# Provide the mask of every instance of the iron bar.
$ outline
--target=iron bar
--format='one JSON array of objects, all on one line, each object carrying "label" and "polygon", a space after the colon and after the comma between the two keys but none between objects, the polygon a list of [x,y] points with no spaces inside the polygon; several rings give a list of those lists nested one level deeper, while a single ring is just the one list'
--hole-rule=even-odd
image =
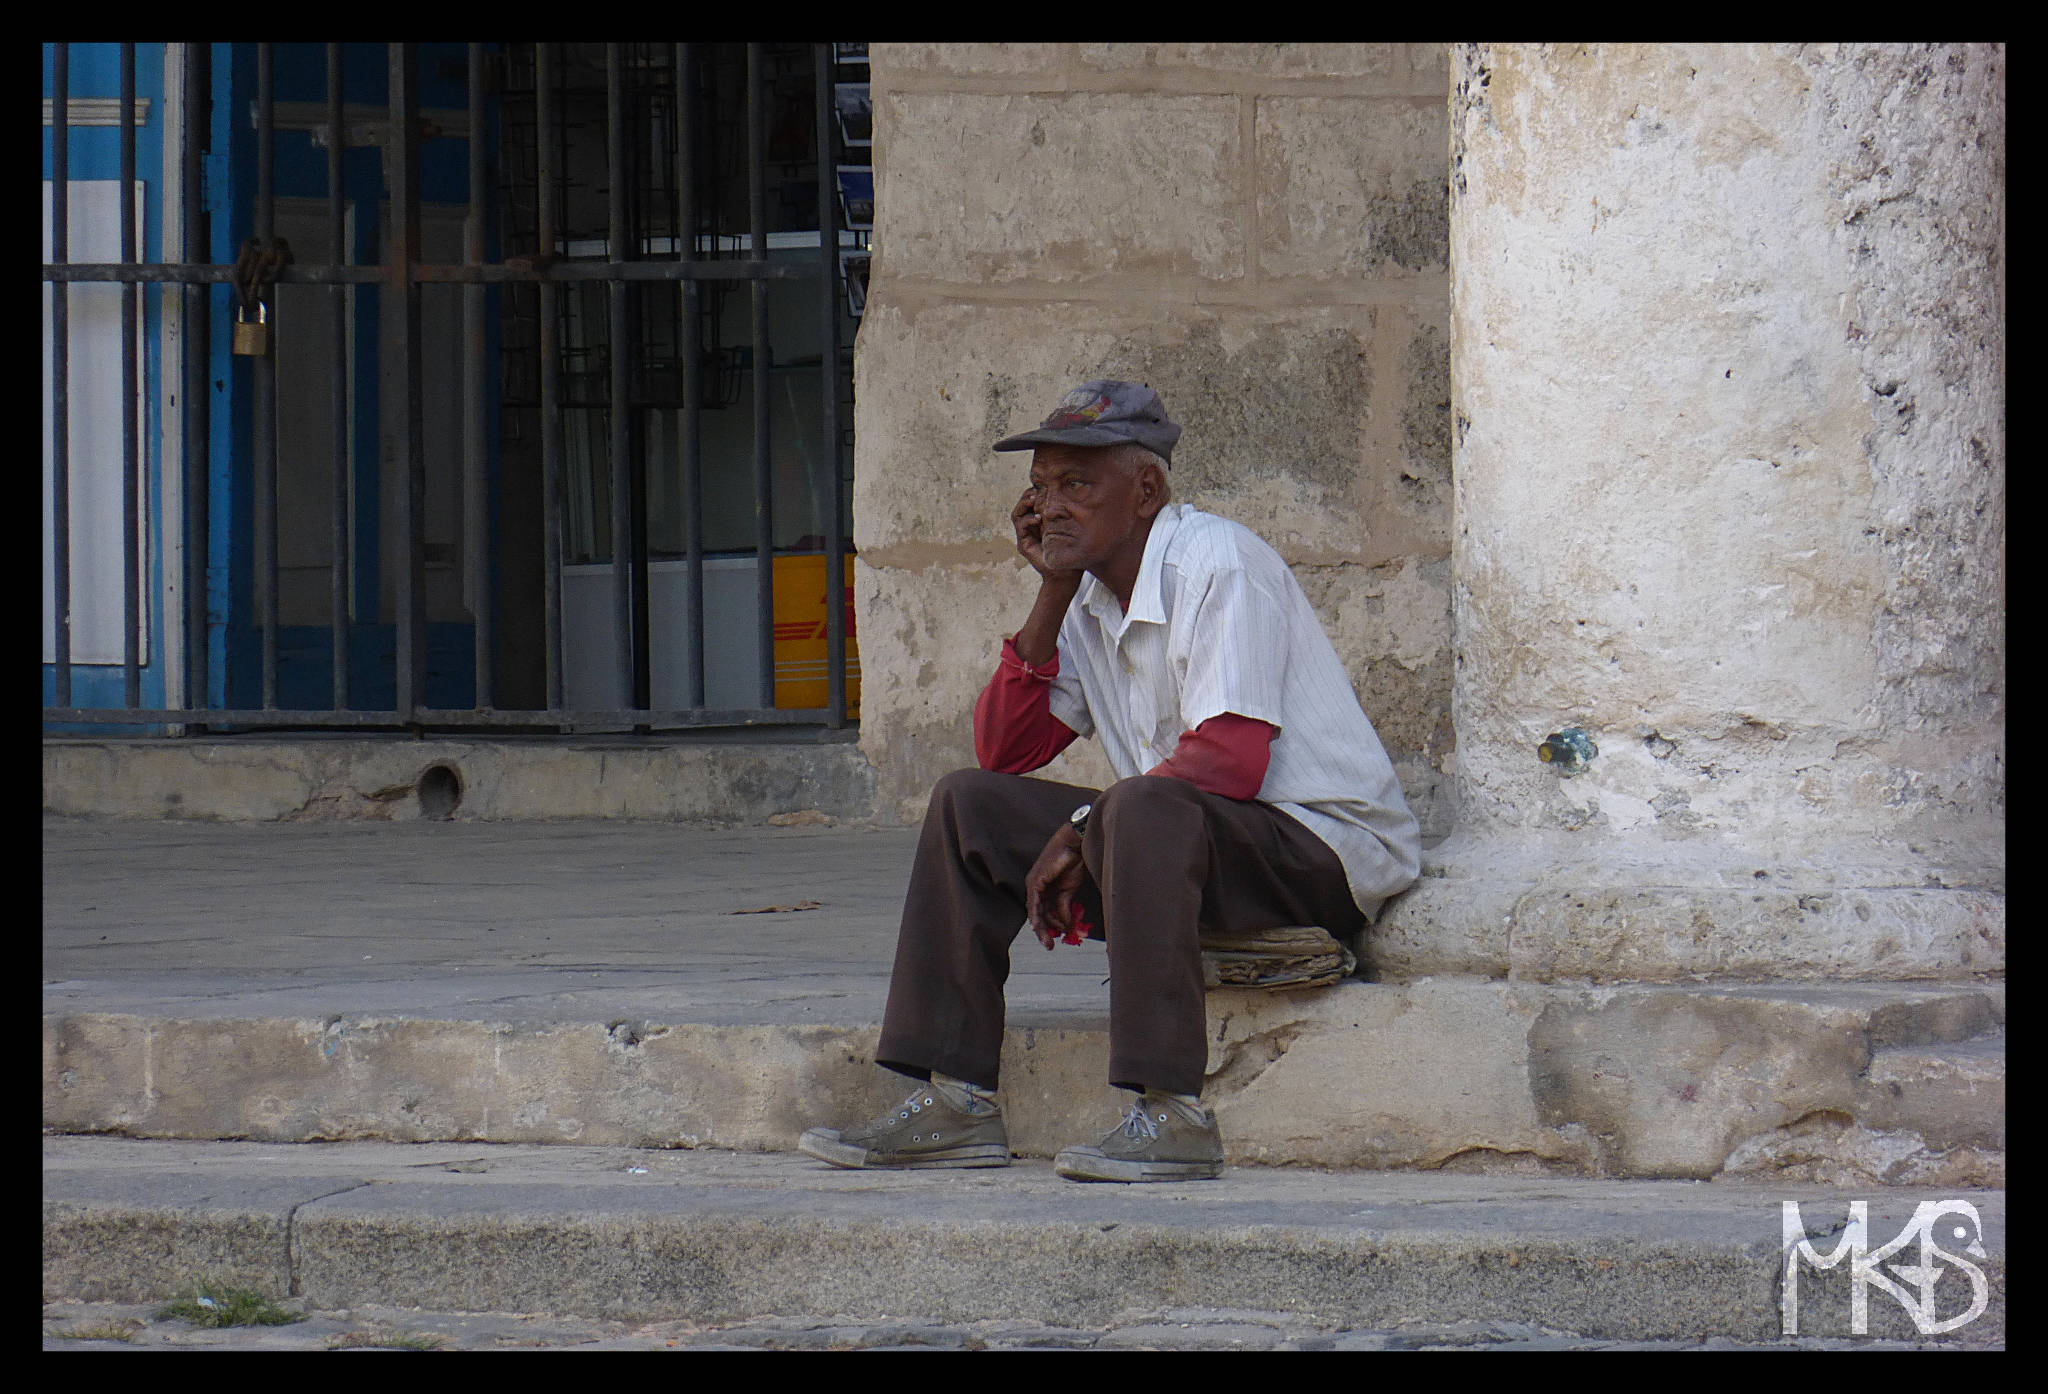
[{"label": "iron bar", "polygon": [[[482,265],[414,263],[410,278],[419,283],[454,284],[634,282],[726,280],[804,280],[818,274],[814,266],[791,263],[754,263],[749,261],[625,262],[576,260],[541,268],[521,262]],[[120,263],[44,263],[40,279],[51,283],[120,282],[230,284],[233,279],[233,264],[144,263],[132,266]],[[348,265],[292,265],[276,272],[277,283],[311,285],[388,284],[392,278],[387,267]]]},{"label": "iron bar", "polygon": [[[332,365],[330,374],[331,546],[329,611],[331,630],[332,700],[335,710],[345,710],[349,704],[350,632],[349,586],[351,533],[348,512],[351,463],[348,450],[349,396],[346,311],[350,289],[337,282],[327,294]],[[330,141],[327,154],[329,261],[338,265],[350,260],[347,232],[344,159],[345,141]],[[344,80],[342,44],[333,41],[326,45],[327,107],[331,130],[341,130]]]},{"label": "iron bar", "polygon": [[[67,285],[52,291],[51,322],[52,457],[54,682],[57,705],[68,707],[72,701],[70,598],[69,422],[69,289]],[[62,264],[68,255],[68,43],[53,43],[52,108],[52,258]]]},{"label": "iron bar", "polygon": [[[629,459],[629,503],[632,575],[633,660],[631,705],[648,706],[652,703],[651,557],[648,512],[648,418],[635,403],[627,418],[630,434]],[[629,302],[625,319],[631,343],[638,344],[641,325],[641,308]]]},{"label": "iron bar", "polygon": [[[635,673],[629,445],[631,344],[626,331],[626,283],[615,281],[608,285],[610,382],[608,422],[611,481],[612,616],[611,634],[618,705],[634,705]],[[623,54],[619,43],[606,44],[608,211],[608,243],[610,260],[624,260],[630,248],[627,221]]]},{"label": "iron bar", "polygon": [[[233,280],[233,264],[145,263],[131,265],[120,263],[67,263],[63,264],[45,264],[41,269],[41,279],[50,283],[126,282],[196,284],[230,284]],[[279,279],[289,281],[306,277],[282,274]]]},{"label": "iron bar", "polygon": [[[141,537],[137,365],[139,351],[139,285],[129,284],[121,290],[122,478],[123,512],[122,549],[123,690],[125,707],[140,706],[140,624],[139,620],[140,558],[146,541]],[[137,259],[135,216],[136,139],[133,120],[135,100],[135,44],[126,42],[119,44],[121,123],[119,140],[121,256],[124,263]]]},{"label": "iron bar", "polygon": [[[415,708],[409,712],[357,710],[347,711],[274,709],[210,709],[205,715],[211,727],[244,726],[273,728],[293,726],[349,728],[372,727],[490,728],[544,726],[640,728],[823,725],[828,708],[739,709],[543,709],[530,711]],[[123,724],[175,722],[188,719],[191,713],[176,709],[45,708],[40,719],[46,723]]]},{"label": "iron bar", "polygon": [[421,388],[420,285],[409,275],[420,245],[417,45],[397,42],[387,48],[391,138],[387,159],[392,235],[390,254],[391,284],[382,316],[400,315],[400,333],[387,336],[398,352],[394,376],[403,395],[400,448],[399,527],[402,546],[397,588],[396,633],[396,708],[409,715],[424,700],[424,468]]},{"label": "iron bar", "polygon": [[[278,540],[276,494],[276,393],[274,345],[268,345],[252,361],[252,442],[255,453],[254,507],[255,603],[261,638],[261,703],[266,709],[277,706],[278,660]],[[274,43],[257,45],[259,123],[254,234],[260,248],[268,249],[274,234]],[[265,286],[254,287],[259,308]]]},{"label": "iron bar", "polygon": [[[563,427],[560,376],[560,348],[556,287],[544,280],[539,289],[539,334],[543,481],[543,536],[546,686],[548,707],[558,709],[564,705],[562,629],[562,507]],[[536,41],[537,206],[538,256],[545,261],[556,256],[554,55],[546,41]]]},{"label": "iron bar", "polygon": [[837,730],[846,723],[847,698],[846,681],[844,490],[840,464],[838,410],[839,350],[839,256],[834,194],[836,168],[831,133],[834,98],[829,44],[818,44],[814,53],[818,215],[820,250],[820,296],[822,456],[820,467],[829,471],[831,516],[826,521],[827,554],[825,587],[829,724]]},{"label": "iron bar", "polygon": [[[689,679],[688,701],[694,709],[705,704],[704,637],[704,568],[700,439],[702,336],[700,285],[696,279],[682,280],[683,319],[678,331],[678,345],[683,357],[684,405],[677,418],[682,464],[682,490],[686,515],[687,590],[686,595],[686,660]],[[691,45],[676,44],[678,135],[677,147],[679,211],[674,239],[684,268],[695,269],[697,226],[695,187],[696,83]]]},{"label": "iron bar", "polygon": [[[767,285],[759,279],[752,284],[752,386],[756,535],[756,591],[760,700],[762,707],[774,707],[773,505],[769,431],[769,357]],[[762,45],[747,45],[747,132],[750,222],[753,260],[766,261],[765,166],[762,92]]]},{"label": "iron bar", "polygon": [[[185,707],[204,708],[209,687],[208,562],[209,553],[210,415],[211,292],[201,283],[187,282],[183,290],[186,311],[182,334],[184,451],[185,568],[184,573],[187,653]],[[206,141],[211,64],[208,44],[197,42],[185,44],[185,133],[182,200],[186,228],[182,248],[187,263],[210,260],[210,223],[204,196],[203,157]]]},{"label": "iron bar", "polygon": [[[486,291],[481,282],[464,286],[464,361],[466,369],[463,496],[464,556],[472,599],[474,704],[485,711],[494,705],[493,630],[495,611],[488,551],[490,544],[485,398],[488,369],[486,362]],[[467,138],[469,208],[465,226],[465,260],[468,265],[481,266],[486,253],[485,60],[483,43],[473,42],[467,48],[468,133]]]},{"label": "iron bar", "polygon": [[[628,534],[631,544],[632,687],[625,703],[635,707],[653,706],[653,634],[651,622],[651,531],[648,512],[652,412],[643,413],[640,403],[630,400],[630,370],[628,380]],[[624,283],[614,283],[623,305],[622,329],[631,354],[639,354],[648,297],[632,294]],[[625,147],[632,188],[641,199],[641,221],[649,221],[650,193],[640,192],[651,180],[653,161],[658,157],[649,132],[649,156],[643,167],[637,143]],[[628,120],[637,124],[651,118],[657,106],[650,92],[638,112],[627,106]],[[652,248],[635,243],[628,252],[639,257]],[[629,357],[627,364],[631,370],[637,361]]]}]

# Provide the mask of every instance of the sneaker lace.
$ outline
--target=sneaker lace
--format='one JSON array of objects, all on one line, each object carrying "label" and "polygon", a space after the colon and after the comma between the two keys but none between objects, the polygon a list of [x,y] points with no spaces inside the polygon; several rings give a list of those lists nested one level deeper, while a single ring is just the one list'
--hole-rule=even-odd
[{"label": "sneaker lace", "polygon": [[1130,1108],[1119,1126],[1119,1131],[1134,1140],[1142,1136],[1148,1139],[1156,1140],[1158,1136],[1157,1128],[1149,1117],[1141,1100]]},{"label": "sneaker lace", "polygon": [[936,1101],[936,1095],[928,1084],[911,1092],[897,1105],[882,1112],[865,1125],[866,1131],[878,1131],[888,1128],[921,1112],[928,1094]]}]

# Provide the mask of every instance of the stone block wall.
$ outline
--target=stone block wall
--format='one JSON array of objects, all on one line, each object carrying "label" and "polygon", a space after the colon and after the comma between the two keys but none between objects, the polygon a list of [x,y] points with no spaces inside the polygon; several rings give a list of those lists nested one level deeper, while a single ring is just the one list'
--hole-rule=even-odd
[{"label": "stone block wall", "polygon": [[[1441,44],[1070,44],[875,44],[872,49],[877,209],[870,297],[856,352],[856,593],[864,674],[862,748],[876,768],[878,817],[915,822],[938,775],[973,761],[970,712],[1004,637],[1028,612],[1035,580],[1016,553],[1008,514],[1025,484],[1029,456],[991,453],[991,442],[1035,423],[1071,384],[1099,375],[1149,381],[1185,429],[1171,476],[1176,499],[1241,520],[1280,549],[1314,602],[1430,836],[1447,832],[1451,686],[1448,56]],[[1089,741],[1042,773],[1085,784],[1107,780],[1107,765]]]}]

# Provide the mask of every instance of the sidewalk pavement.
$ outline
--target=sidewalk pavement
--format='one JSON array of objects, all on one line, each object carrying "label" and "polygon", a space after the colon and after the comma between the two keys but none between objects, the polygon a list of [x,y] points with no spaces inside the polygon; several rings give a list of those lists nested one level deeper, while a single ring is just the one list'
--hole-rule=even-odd
[{"label": "sidewalk pavement", "polygon": [[[646,822],[485,823],[439,822],[220,823],[46,818],[43,823],[44,1013],[110,1012],[192,1019],[344,1015],[549,1022],[628,1019],[761,1026],[879,1021],[916,832],[812,827],[714,829]],[[1026,1013],[1088,1013],[1106,1010],[1104,951],[1096,944],[1020,959],[1012,999]]]}]

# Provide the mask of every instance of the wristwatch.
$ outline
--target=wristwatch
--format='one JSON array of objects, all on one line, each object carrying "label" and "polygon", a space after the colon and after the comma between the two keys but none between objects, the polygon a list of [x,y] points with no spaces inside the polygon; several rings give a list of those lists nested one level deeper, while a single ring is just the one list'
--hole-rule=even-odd
[{"label": "wristwatch", "polygon": [[1078,807],[1070,814],[1069,824],[1078,836],[1085,837],[1090,816],[1092,812],[1092,803],[1087,803]]}]

